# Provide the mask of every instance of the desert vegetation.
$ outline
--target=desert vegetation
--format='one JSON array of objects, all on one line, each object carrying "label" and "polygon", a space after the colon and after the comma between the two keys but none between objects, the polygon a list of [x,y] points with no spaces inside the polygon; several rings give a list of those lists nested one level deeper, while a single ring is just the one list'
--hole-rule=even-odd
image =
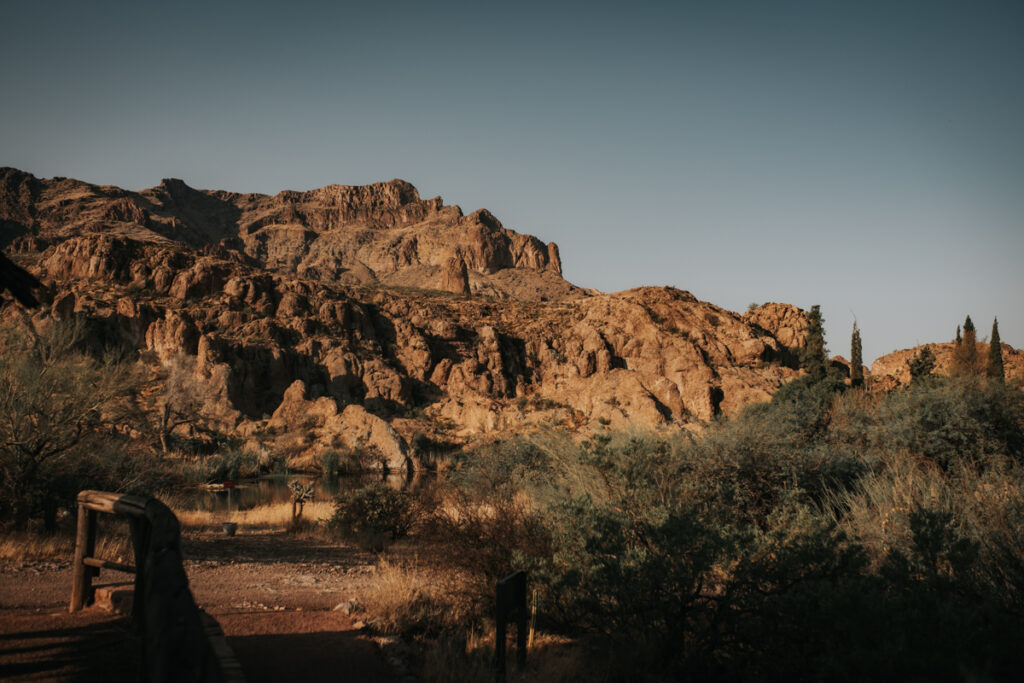
[{"label": "desert vegetation", "polygon": [[162,486],[170,472],[155,460],[151,450],[134,448],[126,433],[139,414],[134,402],[135,368],[115,347],[102,346],[82,321],[66,323],[51,322],[41,332],[26,324],[6,324],[0,327],[0,439],[0,513],[16,531],[24,531],[32,519],[41,519],[47,531],[56,530],[58,512],[69,509],[78,491],[84,488],[108,488],[123,491],[153,490]]},{"label": "desert vegetation", "polygon": [[749,407],[739,418],[714,423],[699,435],[603,434],[579,442],[559,432],[546,432],[473,450],[435,493],[433,504],[420,518],[413,539],[443,548],[438,565],[463,578],[457,588],[442,594],[421,591],[413,603],[391,603],[380,623],[427,641],[426,662],[446,657],[450,665],[471,672],[488,653],[479,634],[488,628],[494,581],[510,569],[527,569],[537,595],[540,630],[566,639],[579,670],[566,677],[598,680],[677,679],[721,680],[1008,679],[1020,665],[1021,611],[1024,606],[1024,468],[1024,394],[978,375],[955,378],[928,376],[891,393],[872,394],[827,377],[817,382],[809,375],[782,388],[769,403]]},{"label": "desert vegetation", "polygon": [[[1004,380],[997,344],[985,355],[967,319],[949,376],[935,374],[935,358],[927,346],[908,361],[911,383],[892,390],[839,377],[826,361],[819,311],[811,310],[811,343],[801,359],[807,372],[778,390],[770,400],[690,430],[572,432],[553,426],[440,454],[436,481],[413,492],[378,482],[316,499],[310,482],[292,482],[293,500],[236,512],[234,520],[251,529],[281,529],[321,542],[350,543],[380,555],[377,579],[356,609],[371,629],[415,642],[420,674],[428,681],[491,679],[494,581],[513,570],[528,571],[536,632],[527,678],[534,680],[720,680],[1007,679],[1023,664],[1017,645],[1024,636],[1024,397],[1019,380]],[[33,537],[26,529],[56,530],[76,491],[89,487],[163,495],[178,485],[257,475],[279,467],[272,458],[240,450],[236,443],[214,441],[210,453],[182,451],[174,427],[188,424],[187,392],[172,381],[151,392],[145,362],[95,343],[80,323],[55,323],[43,329],[7,324],[0,361],[0,507],[6,527],[0,557],[16,562],[71,552],[68,536]],[[360,469],[366,458],[344,449],[324,451],[317,464],[325,477]],[[186,531],[217,526],[220,514],[177,508]]]}]

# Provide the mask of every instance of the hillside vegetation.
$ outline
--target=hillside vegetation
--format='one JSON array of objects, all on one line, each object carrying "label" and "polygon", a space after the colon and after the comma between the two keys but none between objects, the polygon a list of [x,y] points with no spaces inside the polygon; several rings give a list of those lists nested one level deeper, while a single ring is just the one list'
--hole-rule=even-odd
[{"label": "hillside vegetation", "polygon": [[[829,379],[817,383],[806,377],[784,386],[769,403],[750,406],[741,416],[716,423],[700,436],[610,433],[579,442],[551,431],[473,451],[439,491],[437,504],[425,515],[422,534],[452,548],[446,555],[466,576],[467,599],[477,598],[477,619],[485,619],[494,580],[513,567],[527,569],[538,596],[541,625],[587,643],[588,680],[1009,680],[1024,662],[1018,645],[1024,633],[1024,393],[981,378],[930,377],[876,397]],[[452,614],[451,596],[437,596],[436,616]],[[451,632],[452,625],[441,619],[435,630]],[[456,628],[476,623],[469,615]],[[420,619],[413,630],[430,630]]]}]

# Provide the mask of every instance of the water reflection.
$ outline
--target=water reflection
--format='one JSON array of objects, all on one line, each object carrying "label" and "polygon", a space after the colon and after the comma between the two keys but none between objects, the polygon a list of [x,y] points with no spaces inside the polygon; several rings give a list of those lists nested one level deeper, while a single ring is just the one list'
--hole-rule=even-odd
[{"label": "water reflection", "polygon": [[[232,511],[248,509],[262,505],[291,501],[292,493],[288,486],[289,482],[295,480],[314,485],[314,500],[330,501],[341,491],[356,489],[374,482],[383,481],[396,490],[419,491],[436,479],[428,473],[416,472],[411,474],[399,473],[390,474],[370,473],[355,475],[342,475],[332,478],[326,478],[309,475],[270,475],[251,480],[238,481],[230,493]],[[174,497],[177,507],[215,512],[227,510],[228,491],[218,488],[199,487],[175,492]]]}]

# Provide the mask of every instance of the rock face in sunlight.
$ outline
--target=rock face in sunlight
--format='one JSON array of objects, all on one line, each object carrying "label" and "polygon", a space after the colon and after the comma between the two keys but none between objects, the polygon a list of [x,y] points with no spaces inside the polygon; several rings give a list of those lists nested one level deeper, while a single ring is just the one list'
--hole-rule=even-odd
[{"label": "rock face in sunlight", "polygon": [[[892,388],[909,384],[911,380],[910,362],[926,345],[935,356],[935,366],[934,373],[942,375],[950,375],[953,367],[955,343],[951,342],[929,344],[893,352],[875,360],[871,367],[870,377],[880,388]],[[1024,379],[1024,351],[1014,348],[1007,344],[1001,344],[1005,379]],[[979,357],[983,359],[987,357],[989,346],[987,342],[977,343]]]},{"label": "rock face in sunlight", "polygon": [[736,412],[749,402],[766,400],[783,383],[795,377],[794,353],[804,342],[804,311],[784,304],[767,304],[740,316],[672,288],[644,287],[610,295],[580,288],[563,279],[558,246],[507,229],[485,209],[468,215],[438,198],[425,200],[405,181],[264,195],[197,190],[176,179],[139,193],[59,178],[42,180],[13,169],[0,169],[0,217],[5,250],[44,284],[38,319],[84,317],[107,340],[139,352],[156,375],[181,355],[191,358],[190,376],[207,422],[237,436],[305,432],[286,446],[305,458],[327,449],[372,446],[391,467],[406,461],[413,433],[453,443],[482,433],[511,431],[554,422],[571,428],[682,425]]}]

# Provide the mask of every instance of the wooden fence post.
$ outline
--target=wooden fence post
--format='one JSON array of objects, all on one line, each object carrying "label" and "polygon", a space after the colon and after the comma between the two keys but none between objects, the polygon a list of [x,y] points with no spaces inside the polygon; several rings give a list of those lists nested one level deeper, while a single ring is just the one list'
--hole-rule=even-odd
[{"label": "wooden fence post", "polygon": [[78,512],[75,553],[73,563],[72,592],[69,611],[74,612],[83,608],[92,598],[92,579],[98,570],[85,564],[85,558],[94,556],[95,549],[97,513],[80,502],[78,506]]}]

